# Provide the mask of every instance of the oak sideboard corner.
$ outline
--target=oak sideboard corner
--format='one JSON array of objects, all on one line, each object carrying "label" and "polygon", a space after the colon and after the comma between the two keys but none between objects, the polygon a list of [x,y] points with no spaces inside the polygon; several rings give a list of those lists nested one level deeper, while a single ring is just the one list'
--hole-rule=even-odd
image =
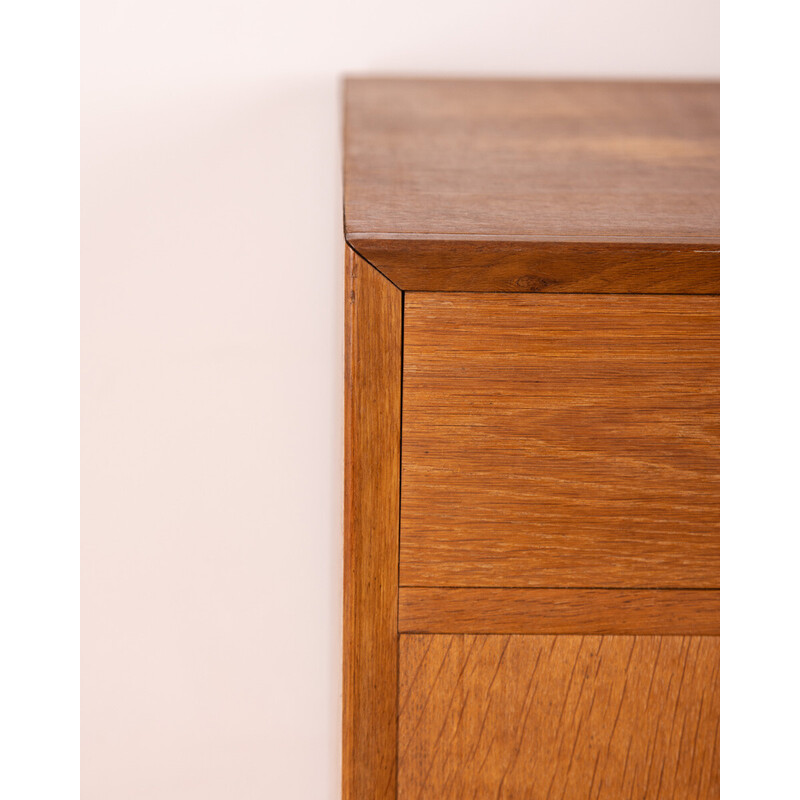
[{"label": "oak sideboard corner", "polygon": [[343,799],[440,798],[715,798],[719,796],[719,86],[706,82],[477,80],[356,77],[346,80],[344,96],[345,407]]}]

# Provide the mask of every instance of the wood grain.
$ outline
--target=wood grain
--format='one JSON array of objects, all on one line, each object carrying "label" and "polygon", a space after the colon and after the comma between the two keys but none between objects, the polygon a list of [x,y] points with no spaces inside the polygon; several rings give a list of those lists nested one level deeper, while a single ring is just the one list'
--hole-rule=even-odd
[{"label": "wood grain", "polygon": [[720,255],[718,245],[700,246],[696,244],[631,242],[518,241],[479,240],[376,238],[369,236],[352,235],[348,241],[368,260],[377,265],[400,289],[422,291],[589,293],[719,294],[720,285]]},{"label": "wood grain", "polygon": [[702,293],[718,291],[719,237],[719,86],[711,83],[379,79],[359,78],[346,81],[344,187],[346,239],[403,290],[647,292]]},{"label": "wood grain", "polygon": [[399,595],[399,632],[404,633],[564,634],[647,634],[670,635],[719,635],[719,590],[664,590],[464,588],[401,587]]},{"label": "wood grain", "polygon": [[402,800],[492,798],[618,800],[623,797],[703,800],[719,797],[719,639],[715,637],[542,636],[402,635],[400,639],[399,796]]},{"label": "wood grain", "polygon": [[406,293],[405,307],[402,486],[400,580],[402,586],[645,588],[715,588],[719,587],[718,445],[719,427],[718,297],[591,296]]},{"label": "wood grain", "polygon": [[397,706],[397,590],[399,503],[402,293],[348,247],[346,254],[345,347],[345,486],[344,531],[343,743],[343,800],[396,798]]}]

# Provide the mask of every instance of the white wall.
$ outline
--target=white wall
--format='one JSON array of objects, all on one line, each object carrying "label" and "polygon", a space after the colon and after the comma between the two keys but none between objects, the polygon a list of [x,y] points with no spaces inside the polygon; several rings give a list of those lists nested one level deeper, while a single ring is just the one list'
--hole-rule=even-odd
[{"label": "white wall", "polygon": [[337,82],[341,73],[361,71],[529,75],[716,77],[718,73],[718,4],[713,0],[494,0],[429,0],[271,3],[246,0],[86,0],[83,4],[83,800],[187,800],[257,798],[336,798],[339,794],[342,434],[342,275]]}]

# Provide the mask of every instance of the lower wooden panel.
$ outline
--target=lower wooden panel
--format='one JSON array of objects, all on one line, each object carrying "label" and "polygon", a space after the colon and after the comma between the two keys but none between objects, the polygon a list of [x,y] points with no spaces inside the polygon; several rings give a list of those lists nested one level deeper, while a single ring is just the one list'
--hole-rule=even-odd
[{"label": "lower wooden panel", "polygon": [[719,637],[696,636],[401,635],[400,644],[399,770],[398,795],[401,799],[439,798],[582,798],[689,798],[696,800],[719,797]]}]

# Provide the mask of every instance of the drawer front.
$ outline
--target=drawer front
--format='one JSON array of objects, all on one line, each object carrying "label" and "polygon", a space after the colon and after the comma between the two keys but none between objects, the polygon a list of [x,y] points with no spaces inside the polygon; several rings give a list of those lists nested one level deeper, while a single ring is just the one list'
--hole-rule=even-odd
[{"label": "drawer front", "polygon": [[711,636],[590,636],[404,635],[400,637],[399,750],[398,798],[528,798],[665,798],[698,800],[719,797],[719,638]]},{"label": "drawer front", "polygon": [[712,296],[479,294],[405,293],[403,374],[400,585],[440,587],[579,587],[714,588],[719,586],[719,297]]}]

